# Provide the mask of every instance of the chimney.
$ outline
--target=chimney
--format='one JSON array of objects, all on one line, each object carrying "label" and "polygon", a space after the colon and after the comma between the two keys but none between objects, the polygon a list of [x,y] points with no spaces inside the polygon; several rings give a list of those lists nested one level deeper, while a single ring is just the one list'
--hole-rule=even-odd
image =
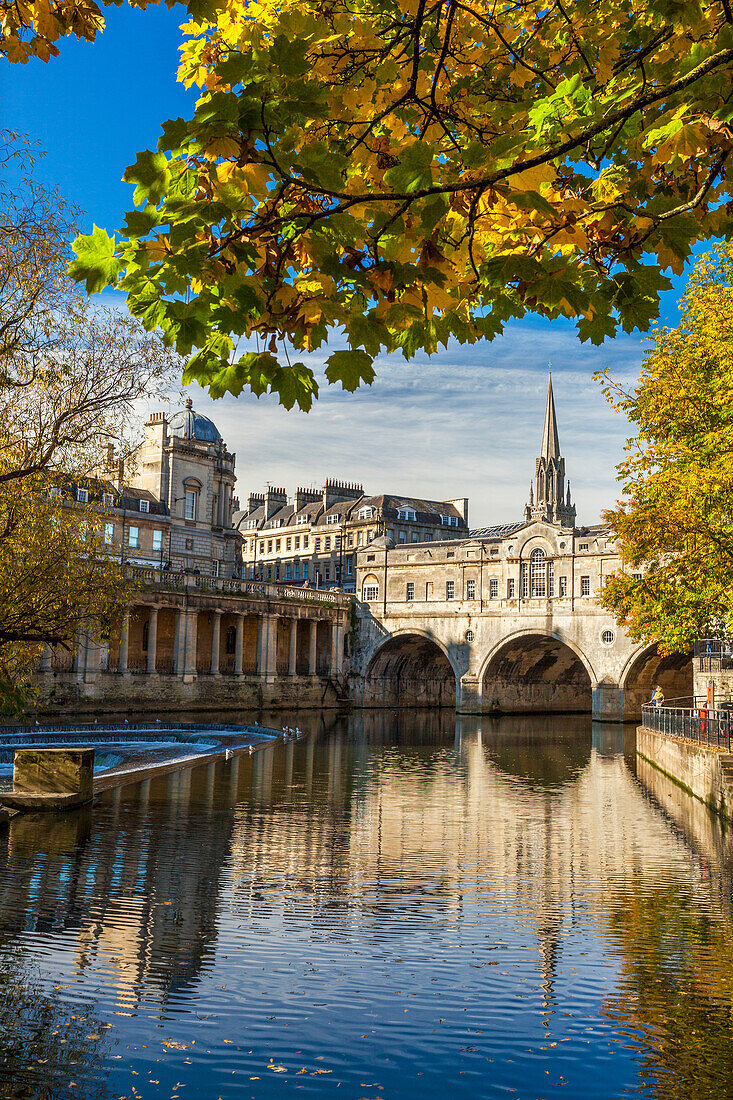
[{"label": "chimney", "polygon": [[287,504],[287,494],[284,488],[274,488],[268,486],[265,495],[264,505],[265,507],[265,521],[269,520],[274,514]]},{"label": "chimney", "polygon": [[265,500],[264,494],[258,493],[249,493],[247,512],[250,514],[260,507],[264,506]]},{"label": "chimney", "polygon": [[322,490],[316,489],[308,489],[300,486],[295,492],[293,500],[294,508],[296,513],[300,511],[307,504],[319,502],[322,496]]},{"label": "chimney", "polygon": [[363,485],[352,483],[343,483],[334,479],[327,479],[322,492],[323,504],[324,509],[330,508],[334,504],[341,502],[354,501],[360,499],[364,494]]}]

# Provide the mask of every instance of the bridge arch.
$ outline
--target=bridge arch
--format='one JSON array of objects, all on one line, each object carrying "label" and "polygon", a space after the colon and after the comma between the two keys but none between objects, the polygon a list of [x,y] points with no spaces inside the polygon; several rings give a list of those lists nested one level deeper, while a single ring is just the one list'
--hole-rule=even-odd
[{"label": "bridge arch", "polygon": [[656,642],[638,648],[630,657],[621,673],[620,684],[624,694],[624,717],[638,719],[641,712],[641,705],[650,699],[654,687],[658,684],[662,689],[666,700],[691,697],[693,693],[693,676],[692,657],[688,654],[675,654],[668,656],[660,656]]},{"label": "bridge arch", "polygon": [[428,632],[418,629],[404,629],[391,634],[373,649],[365,664],[363,701],[366,705],[403,706],[445,706],[455,708],[457,696],[457,674],[449,653],[443,644]]},{"label": "bridge arch", "polygon": [[592,709],[592,689],[596,682],[596,674],[588,658],[575,643],[554,632],[534,629],[517,631],[501,640],[487,655],[480,673],[482,688],[482,711],[490,713],[590,713]]}]

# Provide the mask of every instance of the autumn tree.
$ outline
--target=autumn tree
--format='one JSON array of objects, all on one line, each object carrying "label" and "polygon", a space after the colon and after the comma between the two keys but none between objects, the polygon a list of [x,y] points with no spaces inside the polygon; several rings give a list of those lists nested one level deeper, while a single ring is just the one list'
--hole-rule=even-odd
[{"label": "autumn tree", "polygon": [[[317,391],[312,371],[295,353],[322,347],[334,332],[349,346],[327,355],[326,378],[350,389],[373,378],[373,360],[380,352],[434,350],[440,343],[491,338],[526,311],[575,318],[581,338],[601,342],[619,329],[647,328],[657,314],[659,292],[670,285],[664,271],[679,272],[700,238],[729,236],[733,227],[730,170],[733,141],[733,17],[728,0],[511,0],[490,6],[455,0],[228,0],[191,3],[179,79],[202,89],[193,117],[166,122],[157,151],[141,153],[124,176],[134,187],[134,204],[118,242],[99,229],[78,241],[72,272],[91,292],[111,283],[126,292],[130,309],[150,328],[159,327],[190,360],[185,377],[209,387],[212,395],[272,389],[286,406],[308,407]],[[242,336],[258,349],[238,355]]]},{"label": "autumn tree", "polygon": [[603,516],[614,526],[625,567],[605,587],[600,599],[636,641],[659,641],[662,652],[686,651],[697,637],[729,631],[733,623],[733,245],[721,246],[698,262],[680,304],[681,318],[677,328],[656,330],[636,387],[628,393],[606,378],[606,392],[614,407],[628,417],[637,433],[627,444],[627,456],[618,468],[624,496],[615,509]]},{"label": "autumn tree", "polygon": [[[177,355],[124,311],[94,307],[66,275],[68,248],[66,229],[72,215],[58,198],[33,184],[28,150],[20,147],[22,171],[3,210],[4,223],[0,228],[0,705],[17,707],[44,644],[70,644],[82,619],[99,621],[111,615],[125,597],[125,582],[103,539],[104,514],[99,507],[72,504],[74,486],[94,477],[111,445],[121,454],[132,448],[138,402],[162,393],[179,367]],[[9,138],[9,155],[15,156],[19,147]]]}]

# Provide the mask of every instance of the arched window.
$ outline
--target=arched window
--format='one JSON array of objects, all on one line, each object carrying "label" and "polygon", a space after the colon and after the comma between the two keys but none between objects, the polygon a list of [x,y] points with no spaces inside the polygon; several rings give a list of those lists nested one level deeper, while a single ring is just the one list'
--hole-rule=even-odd
[{"label": "arched window", "polygon": [[541,598],[546,596],[546,556],[544,551],[540,548],[535,548],[530,555],[530,593],[532,598]]},{"label": "arched window", "polygon": [[363,601],[368,603],[378,601],[379,593],[379,588],[378,579],[374,574],[370,574],[365,579],[363,583],[362,596]]}]

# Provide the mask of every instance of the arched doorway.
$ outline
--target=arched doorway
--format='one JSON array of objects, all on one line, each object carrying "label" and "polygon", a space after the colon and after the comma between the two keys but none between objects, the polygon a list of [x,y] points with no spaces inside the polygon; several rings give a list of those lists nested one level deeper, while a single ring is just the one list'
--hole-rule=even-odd
[{"label": "arched doorway", "polygon": [[402,706],[442,706],[456,708],[456,677],[448,657],[434,641],[419,634],[403,634],[389,639],[372,658],[366,671],[363,702],[367,705]]},{"label": "arched doorway", "polygon": [[483,676],[482,709],[484,713],[590,713],[592,708],[592,694],[591,677],[582,659],[565,643],[554,637],[542,635],[524,635],[507,640],[489,660]]},{"label": "arched doorway", "polygon": [[669,656],[660,656],[656,645],[652,645],[636,656],[631,662],[623,675],[621,685],[624,692],[624,719],[635,720],[640,718],[642,704],[649,701],[654,687],[658,684],[662,689],[666,702],[676,699],[686,699],[681,705],[692,705],[687,701],[693,695],[693,675],[692,658],[690,654],[673,654]]}]

